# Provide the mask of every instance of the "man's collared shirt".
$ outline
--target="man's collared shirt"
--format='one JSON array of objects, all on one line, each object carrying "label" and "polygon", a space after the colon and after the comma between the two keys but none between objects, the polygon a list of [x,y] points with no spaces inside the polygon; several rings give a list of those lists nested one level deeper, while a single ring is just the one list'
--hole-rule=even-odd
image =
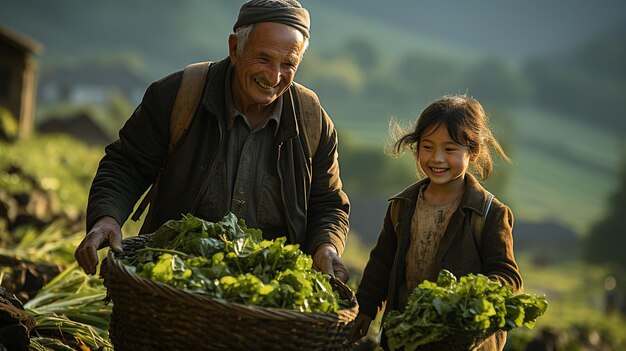
[{"label": "man's collared shirt", "polygon": [[[228,212],[232,212],[239,218],[244,219],[248,227],[262,229],[264,238],[271,239],[281,236],[287,236],[287,231],[277,166],[277,157],[275,145],[275,138],[280,122],[283,99],[281,95],[277,100],[274,109],[263,123],[252,130],[245,115],[236,108],[233,101],[230,79],[227,79],[225,85],[226,129],[224,147],[217,161],[217,167],[206,192],[203,196],[198,212],[199,216],[211,221],[217,221]],[[232,66],[226,76],[231,77]]]}]

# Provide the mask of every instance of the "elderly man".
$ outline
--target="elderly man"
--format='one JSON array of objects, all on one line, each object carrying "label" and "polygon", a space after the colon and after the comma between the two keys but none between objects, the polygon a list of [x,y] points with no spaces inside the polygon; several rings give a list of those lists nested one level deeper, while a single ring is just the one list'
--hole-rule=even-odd
[{"label": "elderly man", "polygon": [[[339,258],[344,249],[348,228],[349,201],[342,189],[337,154],[337,133],[331,120],[320,105],[315,94],[293,80],[308,44],[310,23],[308,11],[295,0],[250,0],[242,6],[232,34],[228,37],[229,57],[212,64],[208,71],[200,103],[185,135],[168,156],[169,119],[182,78],[182,71],[170,75],[152,84],[147,90],[141,103],[119,133],[119,139],[107,146],[90,190],[87,212],[87,235],[76,250],[75,256],[80,266],[89,274],[95,274],[98,263],[97,250],[109,245],[114,252],[122,252],[121,227],[146,189],[158,178],[158,184],[141,232],[152,232],[168,220],[181,218],[181,214],[191,213],[210,221],[217,221],[230,212],[245,220],[248,226],[261,229],[267,240],[286,235],[289,243],[298,243],[304,252],[312,255],[315,268],[344,281],[348,280],[348,271]],[[318,129],[308,130],[303,116],[307,114],[316,118]],[[312,96],[317,103],[302,104],[303,95]]]}]

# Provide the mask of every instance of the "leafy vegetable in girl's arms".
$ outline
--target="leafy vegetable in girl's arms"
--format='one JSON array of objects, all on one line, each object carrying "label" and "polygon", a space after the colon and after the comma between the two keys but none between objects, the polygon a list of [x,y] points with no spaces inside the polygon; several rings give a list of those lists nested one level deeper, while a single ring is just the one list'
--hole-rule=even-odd
[{"label": "leafy vegetable in girl's arms", "polygon": [[509,286],[503,285],[480,274],[476,275],[472,274],[462,277],[458,281],[448,270],[442,270],[439,274],[437,282],[424,281],[411,294],[404,312],[390,311],[383,323],[383,328],[388,338],[388,344],[391,349],[415,350],[418,346],[440,341],[461,334],[470,334],[477,340],[482,339],[497,330],[507,330],[522,326],[533,328],[537,318],[544,314],[547,308],[547,300],[543,297],[538,297],[527,294],[514,294]]}]

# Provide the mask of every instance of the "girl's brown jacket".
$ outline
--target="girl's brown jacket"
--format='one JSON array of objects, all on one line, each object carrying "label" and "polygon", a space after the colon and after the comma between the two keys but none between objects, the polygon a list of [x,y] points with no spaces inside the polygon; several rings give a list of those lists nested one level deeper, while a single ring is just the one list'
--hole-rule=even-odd
[{"label": "girl's brown jacket", "polygon": [[[445,268],[458,277],[473,273],[481,273],[493,279],[512,286],[515,291],[522,290],[522,280],[514,256],[512,231],[514,218],[510,208],[494,198],[490,207],[479,243],[475,238],[470,221],[472,215],[482,216],[488,196],[488,193],[471,174],[466,173],[466,187],[458,209],[453,214],[441,240],[436,257],[436,273]],[[390,199],[383,226],[376,245],[372,251],[356,295],[360,312],[374,318],[378,307],[386,300],[386,310],[404,310],[398,297],[405,280],[406,253],[409,246],[411,221],[415,208],[420,187],[428,183],[430,179],[425,179],[410,186]],[[499,333],[486,342],[482,350],[501,350],[504,345],[504,333]],[[397,222],[392,221],[391,206],[398,206]],[[436,276],[427,279],[434,281]]]}]

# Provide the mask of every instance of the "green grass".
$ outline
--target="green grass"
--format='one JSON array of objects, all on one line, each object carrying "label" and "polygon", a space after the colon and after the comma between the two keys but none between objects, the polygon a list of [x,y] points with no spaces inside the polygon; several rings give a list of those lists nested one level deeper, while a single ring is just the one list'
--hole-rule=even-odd
[{"label": "green grass", "polygon": [[524,257],[519,257],[518,261],[524,281],[524,290],[528,293],[540,295],[545,295],[549,303],[549,307],[545,314],[537,323],[538,328],[549,326],[561,328],[565,328],[577,323],[604,318],[603,310],[604,306],[604,292],[603,283],[607,273],[606,268],[590,266],[582,263],[565,263],[549,266],[537,266]]},{"label": "green grass", "polygon": [[620,350],[626,347],[626,317],[615,314],[606,314],[604,300],[605,295],[604,281],[608,274],[608,268],[588,265],[581,262],[569,262],[548,266],[537,266],[522,256],[518,260],[524,281],[525,292],[540,295],[545,295],[549,304],[547,311],[538,321],[534,329],[536,332],[543,329],[572,330],[582,327],[597,329],[604,338],[611,339],[616,350]]}]

